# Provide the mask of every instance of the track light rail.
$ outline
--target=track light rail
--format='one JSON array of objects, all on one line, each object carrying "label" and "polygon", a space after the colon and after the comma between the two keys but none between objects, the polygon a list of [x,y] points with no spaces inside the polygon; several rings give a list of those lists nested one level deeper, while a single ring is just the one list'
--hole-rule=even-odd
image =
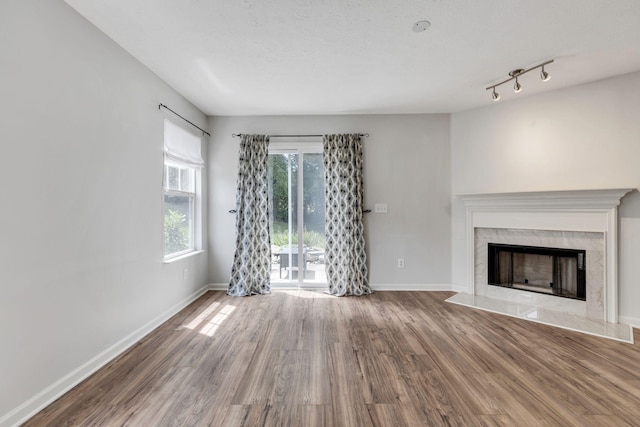
[{"label": "track light rail", "polygon": [[554,62],[554,60],[550,60],[527,69],[516,69],[510,72],[509,73],[509,78],[505,80],[495,84],[486,87],[486,90],[492,90],[492,99],[497,102],[500,98],[500,96],[496,90],[497,87],[509,82],[515,80],[514,92],[521,92],[522,88],[518,80],[519,77],[533,70],[540,68],[541,70],[541,77],[544,82],[550,79],[549,74],[544,70],[544,66]]}]

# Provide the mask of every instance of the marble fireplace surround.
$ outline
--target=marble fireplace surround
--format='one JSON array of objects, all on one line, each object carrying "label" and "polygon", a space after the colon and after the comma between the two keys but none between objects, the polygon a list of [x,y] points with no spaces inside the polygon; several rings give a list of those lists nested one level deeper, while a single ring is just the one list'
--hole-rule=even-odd
[{"label": "marble fireplace surround", "polygon": [[[602,189],[592,190],[474,194],[457,195],[466,205],[467,267],[467,294],[480,295],[503,299],[517,298],[522,295],[535,299],[534,305],[571,313],[584,312],[589,318],[598,317],[607,323],[618,323],[618,308],[617,257],[618,207],[623,196],[633,189]],[[592,252],[590,257],[600,264],[595,264],[596,275],[602,276],[601,284],[592,285],[591,291],[587,282],[587,303],[553,296],[540,295],[547,298],[531,297],[532,293],[514,289],[500,288],[508,294],[493,294],[486,284],[486,270],[483,277],[480,259],[482,248],[487,236],[497,236],[501,239],[508,239],[510,228],[518,237],[511,243],[522,244],[543,240],[553,246],[554,242],[563,243],[557,247],[569,247],[570,243],[586,239]],[[482,256],[486,258],[486,248]],[[601,256],[604,262],[598,260]]]},{"label": "marble fireplace surround", "polygon": [[[605,239],[603,232],[530,230],[507,228],[475,228],[475,261],[474,274],[475,294],[487,297],[526,303],[592,319],[604,320],[604,295]],[[502,287],[488,285],[488,243],[508,244],[529,246],[586,250],[586,297],[585,301],[538,293],[533,293]]]}]

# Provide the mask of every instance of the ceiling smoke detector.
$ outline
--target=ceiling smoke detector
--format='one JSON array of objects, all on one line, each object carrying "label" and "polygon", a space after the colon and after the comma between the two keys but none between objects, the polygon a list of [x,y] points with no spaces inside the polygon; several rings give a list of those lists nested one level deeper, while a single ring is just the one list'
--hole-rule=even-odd
[{"label": "ceiling smoke detector", "polygon": [[431,25],[432,24],[428,21],[426,20],[422,20],[417,22],[413,25],[412,30],[414,32],[423,32],[428,29]]}]

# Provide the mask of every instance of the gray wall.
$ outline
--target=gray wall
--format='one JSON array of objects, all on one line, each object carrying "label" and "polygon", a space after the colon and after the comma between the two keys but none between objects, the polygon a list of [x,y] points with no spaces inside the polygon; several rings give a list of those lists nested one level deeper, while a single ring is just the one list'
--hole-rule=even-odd
[{"label": "gray wall", "polygon": [[[454,289],[465,286],[465,249],[466,245],[464,204],[456,198],[455,194],[474,193],[619,188],[638,188],[640,182],[640,72],[510,102],[492,104],[484,108],[452,114],[451,121],[453,229],[452,276]],[[640,194],[636,191],[624,197],[619,211],[620,221],[619,309],[621,321],[640,325],[640,269],[637,261],[640,257]]]},{"label": "gray wall", "polygon": [[[60,0],[3,0],[0,4],[0,71],[0,137],[3,161],[0,170],[1,229],[0,252],[0,425],[11,425],[125,347],[203,288],[207,282],[207,258],[205,253],[174,264],[163,264],[162,223],[163,113],[156,108],[161,101],[202,125],[206,123],[205,116],[97,29]],[[183,280],[182,269],[189,269],[189,280]]]},{"label": "gray wall", "polygon": [[[371,137],[364,139],[365,175],[365,206],[372,209],[375,203],[388,203],[388,214],[366,214],[365,221],[370,269],[370,280],[374,289],[426,289],[450,285],[450,179],[449,115],[326,116],[226,117],[213,117],[208,121],[213,134],[209,154],[209,225],[209,258],[210,280],[217,284],[228,283],[235,241],[234,216],[227,211],[235,207],[235,193],[239,139],[232,138],[232,133],[307,134],[367,132]],[[405,269],[397,269],[397,258],[405,258]]]}]

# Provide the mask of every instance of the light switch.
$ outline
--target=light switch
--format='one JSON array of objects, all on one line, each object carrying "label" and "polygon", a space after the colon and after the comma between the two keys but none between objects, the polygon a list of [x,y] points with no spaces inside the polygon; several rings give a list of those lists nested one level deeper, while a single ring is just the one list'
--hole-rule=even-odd
[{"label": "light switch", "polygon": [[374,207],[375,214],[376,213],[384,213],[386,214],[388,212],[386,203],[379,203],[381,204],[376,203]]}]

